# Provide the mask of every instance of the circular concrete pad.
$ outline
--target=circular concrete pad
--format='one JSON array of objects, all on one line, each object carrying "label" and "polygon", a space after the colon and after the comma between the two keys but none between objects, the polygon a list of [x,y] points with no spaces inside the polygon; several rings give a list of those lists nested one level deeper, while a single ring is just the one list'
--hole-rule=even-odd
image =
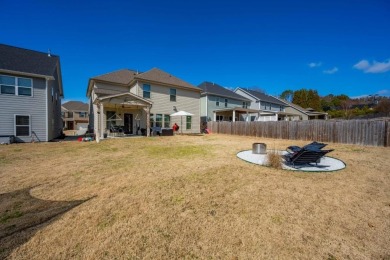
[{"label": "circular concrete pad", "polygon": [[[290,170],[306,171],[315,172],[328,172],[340,170],[345,168],[346,166],[344,162],[340,160],[331,157],[323,156],[320,161],[316,166],[315,164],[309,165],[296,166],[295,168],[285,164],[284,159],[282,164],[283,169]],[[255,164],[267,166],[267,154],[253,154],[251,150],[241,151],[241,152],[237,153],[237,157],[245,161]],[[285,151],[277,151],[282,156],[288,153]]]}]

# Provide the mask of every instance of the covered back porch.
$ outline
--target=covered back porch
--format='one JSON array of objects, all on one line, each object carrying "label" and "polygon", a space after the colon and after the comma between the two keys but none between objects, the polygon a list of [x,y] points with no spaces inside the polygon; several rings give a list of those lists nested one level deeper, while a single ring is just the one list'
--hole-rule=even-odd
[{"label": "covered back porch", "polygon": [[258,110],[239,107],[234,107],[236,108],[231,108],[215,110],[213,112],[214,117],[213,121],[233,121],[231,122],[240,121],[251,121],[251,114],[253,115],[255,112],[258,116],[259,111]]},{"label": "covered back porch", "polygon": [[97,141],[104,138],[111,137],[139,135],[143,135],[150,136],[150,110],[152,106],[152,102],[129,92],[124,93],[97,97],[93,103],[97,106],[97,110],[95,114],[96,118],[95,136]]}]

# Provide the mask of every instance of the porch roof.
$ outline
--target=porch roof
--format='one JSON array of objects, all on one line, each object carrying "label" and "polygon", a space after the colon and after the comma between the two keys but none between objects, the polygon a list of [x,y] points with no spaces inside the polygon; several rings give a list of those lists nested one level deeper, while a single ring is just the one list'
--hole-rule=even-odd
[{"label": "porch roof", "polygon": [[232,111],[247,113],[258,113],[259,111],[259,110],[244,108],[240,107],[236,107],[234,108],[230,108],[215,110],[212,112],[231,112],[229,111],[234,112]]},{"label": "porch roof", "polygon": [[123,93],[110,95],[99,97],[93,102],[96,103],[100,103],[98,102],[105,103],[115,104],[128,105],[146,106],[150,106],[154,103],[152,101],[142,98],[130,92],[125,92],[127,93]]}]

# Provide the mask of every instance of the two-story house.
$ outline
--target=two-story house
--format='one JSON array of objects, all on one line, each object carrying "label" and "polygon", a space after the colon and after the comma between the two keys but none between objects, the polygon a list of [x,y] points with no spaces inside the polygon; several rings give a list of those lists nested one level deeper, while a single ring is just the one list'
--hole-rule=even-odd
[{"label": "two-story house", "polygon": [[[149,136],[151,129],[171,128],[174,123],[182,124],[180,132],[187,133],[200,133],[200,89],[168,73],[156,68],[150,70],[142,73],[128,69],[124,69],[91,78],[88,84],[87,95],[90,99],[89,107],[90,111],[89,123],[98,140],[119,132],[125,135],[130,135],[144,133]],[[176,117],[169,116],[177,111],[186,111],[194,116]]]},{"label": "two-story house", "polygon": [[204,82],[197,86],[202,89],[201,96],[201,122],[216,121],[245,121],[249,119],[249,113],[255,113],[259,111],[255,110],[247,109],[250,105],[251,100],[239,95],[228,89],[215,83],[209,82]]},{"label": "two-story house", "polygon": [[62,115],[63,125],[64,129],[69,130],[80,130],[78,129],[83,128],[87,129],[88,127],[89,117],[88,112],[89,108],[88,104],[78,101],[69,101],[61,105],[61,117]]},{"label": "two-story house", "polygon": [[233,91],[237,94],[250,100],[251,100],[249,109],[257,110],[258,114],[251,114],[251,121],[274,121],[287,120],[287,118],[294,115],[285,112],[285,108],[286,104],[278,99],[274,97],[270,96],[258,91],[240,88],[238,87]]},{"label": "two-story house", "polygon": [[48,141],[60,136],[62,132],[61,107],[61,98],[63,98],[63,91],[62,80],[59,56],[41,52],[0,44],[0,136],[15,136],[16,142]]}]

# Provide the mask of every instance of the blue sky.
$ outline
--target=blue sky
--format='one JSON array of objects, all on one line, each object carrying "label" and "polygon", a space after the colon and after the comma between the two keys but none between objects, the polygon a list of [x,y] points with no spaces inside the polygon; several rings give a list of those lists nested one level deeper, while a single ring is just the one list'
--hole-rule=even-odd
[{"label": "blue sky", "polygon": [[0,43],[46,52],[49,49],[61,58],[65,100],[85,100],[88,78],[124,68],[144,71],[157,67],[196,86],[205,81],[211,81],[227,87],[259,88],[272,95],[278,95],[287,89],[297,90],[302,88],[316,89],[320,95],[335,94],[345,94],[352,97],[373,94],[390,96],[390,0],[352,1],[334,0],[320,1],[210,1],[80,1],[0,0],[1,9],[0,22]]}]

